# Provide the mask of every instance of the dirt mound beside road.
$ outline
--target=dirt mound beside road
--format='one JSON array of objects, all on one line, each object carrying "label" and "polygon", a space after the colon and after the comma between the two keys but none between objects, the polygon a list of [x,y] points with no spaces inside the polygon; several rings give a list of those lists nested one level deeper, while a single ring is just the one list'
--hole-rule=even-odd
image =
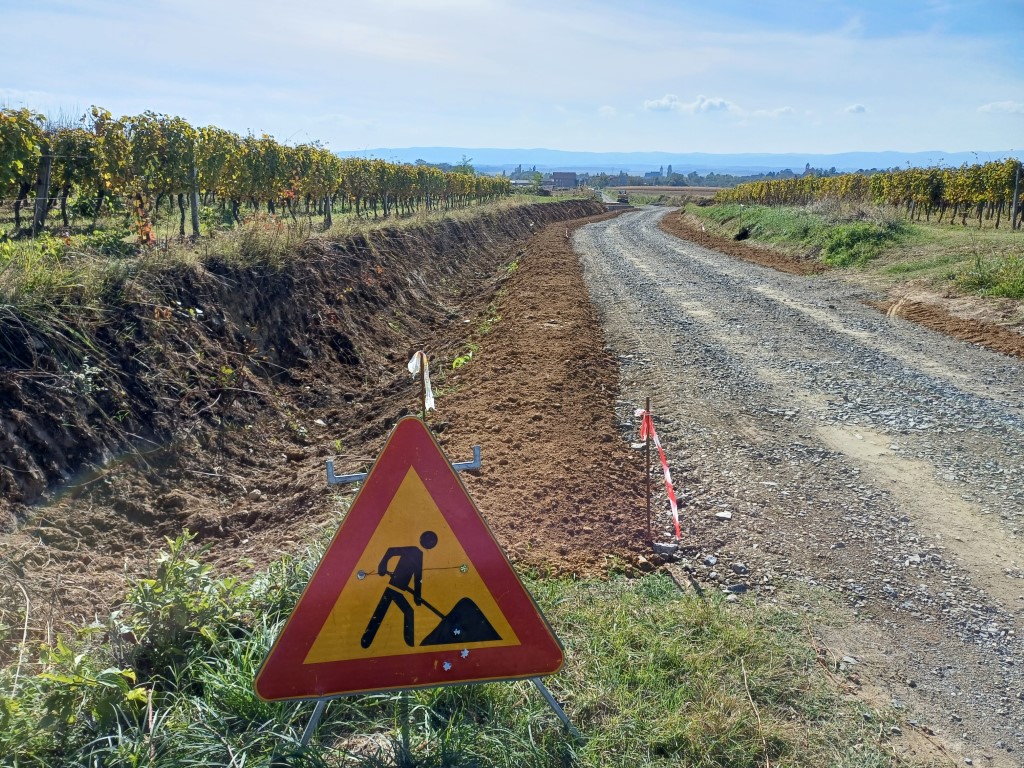
[{"label": "dirt mound beside road", "polygon": [[[558,573],[585,574],[613,567],[632,572],[642,551],[646,553],[642,469],[636,453],[630,451],[614,420],[618,388],[617,363],[605,348],[604,337],[569,238],[577,226],[551,225],[530,243],[519,265],[505,284],[495,309],[501,318],[494,331],[482,337],[472,362],[447,379],[456,394],[441,403],[438,418],[449,419],[453,435],[478,435],[484,455],[484,470],[466,483],[501,542],[520,562]],[[466,443],[452,457],[469,452]],[[446,443],[455,446],[445,429]]]}]

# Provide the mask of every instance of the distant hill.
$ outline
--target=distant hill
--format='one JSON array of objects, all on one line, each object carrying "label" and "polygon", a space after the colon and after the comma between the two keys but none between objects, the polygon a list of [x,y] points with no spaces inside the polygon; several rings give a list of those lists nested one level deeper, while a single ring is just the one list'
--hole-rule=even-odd
[{"label": "distant hill", "polygon": [[808,163],[811,167],[849,171],[876,168],[944,166],[956,166],[1001,159],[1014,155],[1008,151],[962,152],[927,151],[923,152],[850,152],[834,154],[762,153],[721,154],[705,153],[631,152],[581,152],[534,148],[508,148],[409,147],[405,148],[381,148],[337,152],[341,157],[375,157],[394,162],[414,162],[419,159],[432,163],[458,164],[463,156],[469,157],[476,170],[484,172],[511,172],[519,165],[545,172],[560,170],[595,173],[624,171],[635,175],[672,165],[674,172],[686,174],[695,171],[702,175],[712,172],[745,175],[789,169],[800,173]]}]

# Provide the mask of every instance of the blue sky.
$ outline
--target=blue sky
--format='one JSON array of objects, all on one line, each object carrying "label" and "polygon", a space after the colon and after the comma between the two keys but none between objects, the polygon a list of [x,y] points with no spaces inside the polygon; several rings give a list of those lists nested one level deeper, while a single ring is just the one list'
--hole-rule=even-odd
[{"label": "blue sky", "polygon": [[121,114],[152,110],[238,131],[271,134],[286,142],[320,140],[335,150],[409,146],[536,147],[593,151],[747,152],[834,152],[867,150],[1022,151],[1024,144],[1024,1],[921,0],[780,2],[729,0],[709,2],[542,0],[293,0],[287,3],[246,0],[0,0],[0,23],[10,31],[0,49],[0,103],[58,114],[80,114],[94,103]]}]

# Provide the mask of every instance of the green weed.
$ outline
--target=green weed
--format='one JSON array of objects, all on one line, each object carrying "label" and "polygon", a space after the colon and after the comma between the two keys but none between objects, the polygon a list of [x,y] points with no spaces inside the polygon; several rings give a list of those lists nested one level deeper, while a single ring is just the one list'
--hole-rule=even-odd
[{"label": "green weed", "polygon": [[190,655],[216,645],[228,634],[239,617],[238,602],[244,588],[232,577],[216,577],[210,564],[201,561],[209,548],[194,545],[195,535],[186,530],[178,539],[167,540],[168,548],[157,557],[155,577],[136,580],[128,593],[125,606],[114,613],[112,620],[120,636],[130,635],[133,639],[131,654],[137,668],[172,678],[181,674],[181,665],[188,661]]},{"label": "green weed", "polygon": [[130,240],[131,234],[127,226],[112,229],[99,230],[83,237],[81,243],[84,248],[105,256],[122,258],[138,254],[138,246]]},{"label": "green weed", "polygon": [[815,254],[826,264],[839,267],[862,265],[878,256],[888,248],[907,240],[910,235],[909,227],[899,219],[880,212],[857,208],[843,211],[836,208],[790,208],[728,204],[705,207],[689,206],[688,212],[716,224],[735,239],[749,239],[770,244],[801,254]]},{"label": "green weed", "polygon": [[309,704],[272,704],[261,701],[251,687],[256,671],[321,556],[329,530],[303,556],[282,559],[246,583],[215,575],[190,533],[170,542],[157,561],[155,577],[133,583],[126,603],[106,625],[96,625],[39,653],[16,685],[11,670],[0,670],[0,766],[86,765],[223,766],[235,765],[460,766],[692,766],[702,768],[780,766],[873,765],[877,737],[864,731],[863,718],[832,691],[818,673],[815,654],[804,642],[800,618],[781,610],[729,604],[716,595],[705,601],[681,593],[667,576],[578,581],[530,576],[525,580],[565,645],[567,667],[547,682],[587,740],[575,743],[528,682],[446,687],[410,692],[410,752],[401,751],[400,694],[363,695],[331,701],[309,751],[299,749],[299,739],[312,708]]},{"label": "green weed", "polygon": [[855,222],[834,225],[817,236],[814,240],[820,242],[822,254],[821,260],[827,264],[842,267],[864,263],[879,256],[885,247],[899,241],[903,233],[903,225],[895,221],[883,224],[860,222]]},{"label": "green weed", "polygon": [[950,255],[942,255],[929,258],[895,263],[884,267],[883,271],[889,274],[896,275],[904,275],[923,272],[947,266],[958,261],[957,257]]},{"label": "green weed", "polygon": [[979,293],[986,296],[1024,299],[1024,257],[1019,254],[1011,254],[1001,258],[985,259],[978,255],[970,266],[953,274],[953,281],[963,290]]},{"label": "green weed", "polygon": [[455,358],[452,363],[452,370],[458,370],[468,363],[472,361],[474,354],[479,351],[479,345],[474,342],[468,344],[466,351]]},{"label": "green weed", "polygon": [[[488,335],[497,325],[501,321],[501,317],[498,313],[497,299],[489,304],[483,317],[479,322],[475,330],[478,336]],[[499,291],[498,298],[502,297],[503,293]]]}]

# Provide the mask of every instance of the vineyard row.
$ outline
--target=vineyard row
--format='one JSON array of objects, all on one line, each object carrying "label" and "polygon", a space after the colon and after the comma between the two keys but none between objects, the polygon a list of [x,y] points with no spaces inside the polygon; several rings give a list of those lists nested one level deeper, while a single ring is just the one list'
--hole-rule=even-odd
[{"label": "vineyard row", "polygon": [[994,221],[997,229],[1005,216],[1012,228],[1019,228],[1024,220],[1020,199],[1024,176],[1021,160],[1007,159],[1002,161],[951,168],[912,168],[867,174],[855,173],[827,176],[807,175],[791,179],[748,182],[718,193],[716,201],[774,206],[801,205],[828,200],[850,203],[868,203],[885,204],[901,208],[909,218],[930,220],[936,214],[940,223],[948,214],[950,223],[967,224],[968,217],[976,218],[980,227],[983,220]]},{"label": "vineyard row", "polygon": [[195,128],[183,119],[149,112],[116,118],[105,110],[94,106],[78,126],[55,125],[28,109],[0,109],[0,202],[12,200],[16,230],[22,229],[23,209],[29,212],[33,234],[42,230],[51,211],[59,207],[64,226],[68,226],[68,199],[89,200],[94,218],[112,199],[127,200],[134,214],[142,242],[152,239],[151,217],[161,201],[176,199],[181,214],[180,233],[185,235],[185,207],[190,208],[193,235],[199,235],[199,204],[221,202],[238,222],[244,205],[274,214],[318,213],[329,227],[333,210],[377,216],[462,207],[508,194],[510,186],[507,178],[480,176],[470,172],[447,172],[433,166],[389,163],[379,159],[341,158],[318,144],[283,145],[270,136],[239,135],[213,126]]}]

